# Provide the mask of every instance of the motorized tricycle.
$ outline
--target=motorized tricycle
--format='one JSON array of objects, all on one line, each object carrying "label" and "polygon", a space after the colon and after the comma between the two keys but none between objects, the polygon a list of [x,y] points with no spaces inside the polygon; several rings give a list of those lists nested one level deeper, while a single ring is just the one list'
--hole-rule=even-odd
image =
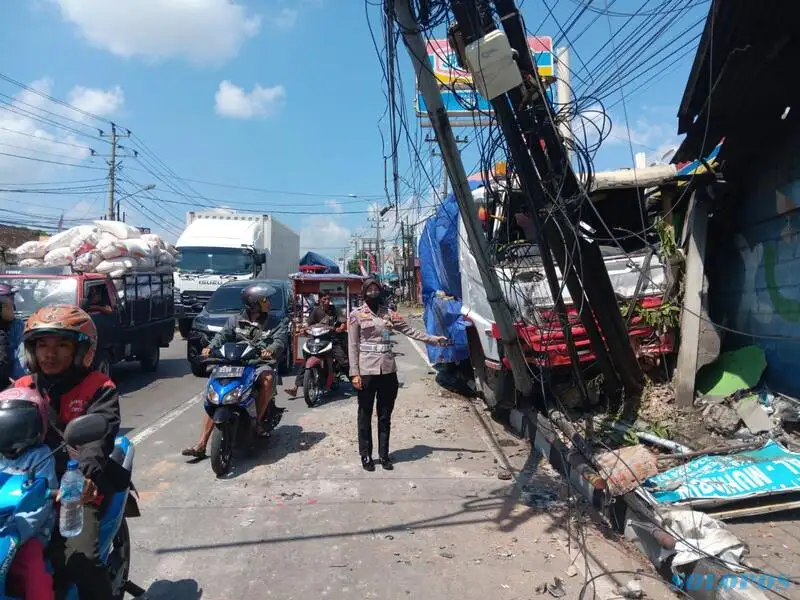
[{"label": "motorized tricycle", "polygon": [[[304,321],[295,321],[293,329],[293,353],[295,364],[303,369],[303,393],[306,404],[311,408],[319,403],[326,392],[335,389],[338,377],[341,374],[333,358],[332,348],[335,342],[346,342],[346,326],[348,314],[355,306],[364,278],[358,275],[344,274],[299,273],[289,276],[293,283],[295,314],[301,318],[313,309],[312,298],[321,294],[330,295],[335,312],[335,319],[326,324],[311,324],[307,328]],[[301,338],[306,340],[301,345]]]}]

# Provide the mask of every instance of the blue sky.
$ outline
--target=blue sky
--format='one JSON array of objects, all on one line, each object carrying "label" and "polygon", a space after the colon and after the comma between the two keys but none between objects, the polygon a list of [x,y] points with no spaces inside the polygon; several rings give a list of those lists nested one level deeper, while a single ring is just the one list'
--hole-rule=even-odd
[{"label": "blue sky", "polygon": [[[147,226],[173,240],[187,210],[219,205],[271,213],[303,235],[303,247],[339,256],[352,233],[363,231],[370,206],[384,205],[384,152],[379,131],[387,132],[385,84],[367,22],[364,2],[355,0],[32,0],[5,8],[0,26],[0,55],[5,56],[0,74],[132,130],[134,137],[123,141],[120,194],[129,222]],[[106,200],[103,178],[108,144],[96,129],[110,130],[109,125],[0,79],[0,189],[27,190],[0,193],[0,222],[56,223],[62,206],[68,226],[103,213]],[[625,56],[614,62],[609,32],[625,26],[630,30],[656,17],[625,17],[646,3],[641,0],[594,0],[608,15],[585,9],[567,37],[572,49],[573,85],[581,92],[622,71],[624,103],[618,90],[603,90],[614,128],[594,159],[597,170],[632,166],[631,148],[653,159],[677,143],[675,117],[693,55],[698,24],[708,9],[707,3],[677,2],[695,8],[676,12],[659,41],[634,44],[634,60],[675,39],[651,64],[659,66],[638,77]],[[418,197],[423,207],[431,204],[428,180],[442,178],[428,143],[419,145],[420,163],[404,142],[400,148],[403,198]],[[583,0],[526,1],[522,8],[530,31],[555,37],[577,13]],[[404,104],[412,139],[424,138],[413,118],[413,72],[401,46]],[[380,46],[380,11],[370,4],[368,11]],[[478,156],[475,141],[463,153],[468,167],[474,166]],[[156,188],[125,199],[125,195],[152,183]],[[596,102],[586,101],[588,117],[595,118]],[[477,140],[472,131],[458,132]],[[655,75],[644,89],[639,84]]]}]

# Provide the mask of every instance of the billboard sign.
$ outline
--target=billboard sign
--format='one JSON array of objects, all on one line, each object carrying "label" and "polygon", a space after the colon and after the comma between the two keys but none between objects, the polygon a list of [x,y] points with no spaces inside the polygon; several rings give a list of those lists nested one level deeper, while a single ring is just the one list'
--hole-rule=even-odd
[{"label": "billboard sign", "polygon": [[[468,71],[458,68],[456,55],[446,40],[432,40],[427,43],[427,53],[434,74],[442,87],[443,101],[450,116],[463,117],[486,115],[491,114],[491,104],[474,90],[472,76]],[[555,70],[552,37],[528,37],[528,45],[541,76],[553,76]],[[419,116],[427,116],[427,110],[422,94],[417,91],[417,112]],[[552,100],[552,92],[548,88],[548,97]]]}]

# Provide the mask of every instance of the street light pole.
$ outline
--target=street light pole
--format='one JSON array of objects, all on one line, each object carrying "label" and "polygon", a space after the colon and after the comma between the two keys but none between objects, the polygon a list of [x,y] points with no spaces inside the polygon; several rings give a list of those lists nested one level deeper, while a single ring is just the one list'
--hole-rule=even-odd
[{"label": "street light pole", "polygon": [[120,218],[120,208],[122,200],[133,196],[142,192],[149,191],[155,189],[156,185],[154,184],[149,184],[131,193],[125,195],[116,199],[116,218],[119,222]]}]

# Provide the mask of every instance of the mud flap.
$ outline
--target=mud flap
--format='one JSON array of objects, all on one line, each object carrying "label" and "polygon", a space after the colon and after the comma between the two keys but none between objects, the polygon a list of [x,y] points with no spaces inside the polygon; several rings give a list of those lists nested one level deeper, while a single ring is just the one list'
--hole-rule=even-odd
[{"label": "mud flap", "polygon": [[138,504],[138,493],[132,481],[130,484],[130,492],[127,497],[124,516],[133,518],[140,517],[141,513]]}]

